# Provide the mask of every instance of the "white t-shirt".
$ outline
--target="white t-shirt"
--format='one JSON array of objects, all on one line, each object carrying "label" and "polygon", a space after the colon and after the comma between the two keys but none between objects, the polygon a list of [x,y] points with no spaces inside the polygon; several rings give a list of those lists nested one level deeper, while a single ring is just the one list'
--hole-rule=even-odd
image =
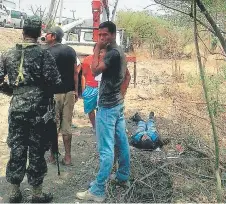
[{"label": "white t-shirt", "polygon": [[102,73],[98,75],[95,77],[95,80],[99,82],[100,82],[102,78]]},{"label": "white t-shirt", "polygon": [[81,62],[77,56],[77,65],[78,67],[81,63]]}]

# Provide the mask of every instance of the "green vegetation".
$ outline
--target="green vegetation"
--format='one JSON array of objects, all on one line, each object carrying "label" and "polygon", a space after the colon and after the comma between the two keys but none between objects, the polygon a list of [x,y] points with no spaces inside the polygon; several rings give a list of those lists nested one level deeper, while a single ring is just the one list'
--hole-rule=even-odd
[{"label": "green vegetation", "polygon": [[145,46],[149,48],[150,52],[154,55],[161,58],[176,58],[189,57],[189,53],[184,53],[185,47],[193,42],[192,29],[188,29],[187,27],[183,27],[175,26],[172,22],[162,19],[162,18],[149,15],[146,11],[137,12],[131,11],[119,11],[117,16],[117,20],[116,22],[118,27],[125,29],[127,34],[132,40],[133,46],[137,48]]}]

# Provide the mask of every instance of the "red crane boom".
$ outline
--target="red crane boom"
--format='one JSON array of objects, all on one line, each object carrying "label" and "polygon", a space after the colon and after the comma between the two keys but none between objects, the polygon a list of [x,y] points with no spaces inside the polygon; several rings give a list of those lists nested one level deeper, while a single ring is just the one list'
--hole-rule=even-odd
[{"label": "red crane boom", "polygon": [[93,36],[93,41],[96,42],[98,41],[98,31],[97,27],[98,28],[100,24],[100,15],[102,14],[103,10],[105,10],[107,17],[108,21],[109,19],[109,13],[108,0],[92,0],[92,5],[93,21],[93,29],[94,27]]}]

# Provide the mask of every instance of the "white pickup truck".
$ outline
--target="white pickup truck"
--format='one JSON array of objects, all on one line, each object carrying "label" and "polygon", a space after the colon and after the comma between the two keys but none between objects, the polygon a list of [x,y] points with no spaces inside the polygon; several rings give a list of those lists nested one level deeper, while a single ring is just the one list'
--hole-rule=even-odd
[{"label": "white pickup truck", "polygon": [[0,25],[4,27],[5,27],[7,21],[8,15],[4,8],[3,9],[3,5],[1,3],[0,5]]}]

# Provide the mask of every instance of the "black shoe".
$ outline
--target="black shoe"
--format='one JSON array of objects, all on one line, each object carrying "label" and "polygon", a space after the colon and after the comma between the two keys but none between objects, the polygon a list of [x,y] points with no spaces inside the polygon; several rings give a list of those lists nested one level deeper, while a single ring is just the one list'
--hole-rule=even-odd
[{"label": "black shoe", "polygon": [[50,193],[43,193],[39,196],[34,196],[33,194],[32,199],[32,203],[50,203],[53,199],[53,195]]},{"label": "black shoe", "polygon": [[135,113],[135,115],[131,117],[131,120],[137,123],[140,121],[144,121],[143,120],[139,114],[137,113]]},{"label": "black shoe", "polygon": [[163,146],[164,145],[166,145],[170,143],[170,139],[169,138],[166,138],[162,139]]},{"label": "black shoe", "polygon": [[19,191],[9,196],[9,203],[20,203],[22,200],[22,196],[21,191]]},{"label": "black shoe", "polygon": [[154,119],[154,112],[152,112],[154,111],[150,112],[149,117],[149,119]]},{"label": "black shoe", "polygon": [[120,186],[124,188],[128,188],[132,185],[131,184],[129,180],[124,181],[120,181],[116,176],[116,174],[112,174],[110,177],[110,182],[113,184]]}]

